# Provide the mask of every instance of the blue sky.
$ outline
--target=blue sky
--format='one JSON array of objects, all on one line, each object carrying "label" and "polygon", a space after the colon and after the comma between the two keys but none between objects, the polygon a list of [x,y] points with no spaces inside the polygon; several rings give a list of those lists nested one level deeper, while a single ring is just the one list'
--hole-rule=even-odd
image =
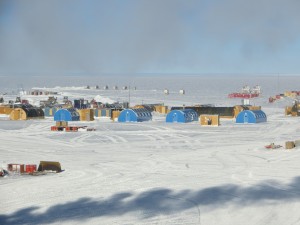
[{"label": "blue sky", "polygon": [[300,1],[292,0],[137,0],[6,0],[0,0],[0,75],[18,75],[22,74],[43,75],[76,75],[80,74],[93,75],[120,74],[252,74],[298,74],[300,70],[298,59],[300,55]]}]

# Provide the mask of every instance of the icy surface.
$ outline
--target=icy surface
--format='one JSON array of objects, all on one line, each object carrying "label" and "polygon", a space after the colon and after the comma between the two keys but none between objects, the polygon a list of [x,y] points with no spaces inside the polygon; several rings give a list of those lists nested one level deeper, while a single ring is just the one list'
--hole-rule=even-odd
[{"label": "icy surface", "polygon": [[[241,99],[227,99],[229,92],[235,92],[245,85],[262,87],[262,96],[250,101],[251,104],[261,105],[268,118],[268,123],[245,125],[238,125],[231,119],[222,119],[220,127],[201,127],[198,122],[183,124],[166,124],[165,116],[154,112],[152,121],[140,123],[119,123],[103,118],[90,122],[73,122],[74,125],[86,125],[97,129],[93,132],[83,132],[71,133],[50,131],[50,126],[54,125],[53,119],[21,121],[10,121],[5,117],[0,117],[0,165],[4,168],[10,163],[37,164],[41,161],[59,161],[64,171],[60,173],[41,176],[25,176],[15,175],[0,179],[1,200],[0,209],[0,224],[14,225],[19,224],[37,225],[42,224],[163,224],[203,224],[207,225],[224,224],[232,225],[249,224],[270,224],[274,225],[291,224],[300,224],[300,163],[300,152],[298,148],[290,150],[283,149],[269,150],[263,147],[273,142],[284,146],[285,141],[295,140],[299,139],[299,117],[284,117],[284,107],[292,103],[294,99],[283,99],[271,104],[267,102],[270,96],[290,90],[298,90],[300,77],[207,78],[168,78],[131,78],[131,90],[113,90],[111,85],[128,86],[128,81],[114,79],[96,82],[96,78],[55,82],[54,81],[30,80],[23,84],[26,88],[35,87],[45,88],[63,93],[57,96],[60,101],[65,95],[72,99],[80,97],[90,100],[98,95],[104,98],[122,101],[130,101],[131,105],[145,103],[164,103],[168,106],[198,104],[211,104],[219,106],[233,106],[241,103]],[[11,89],[7,86],[1,88],[6,90],[5,100],[15,99],[16,93],[10,92],[14,88],[12,83]],[[109,85],[109,90],[84,89],[84,86],[93,84],[102,86]],[[29,96],[34,101],[45,100],[45,96]],[[171,91],[169,95],[162,94],[165,87]],[[179,89],[185,89],[186,95],[179,95]]]}]

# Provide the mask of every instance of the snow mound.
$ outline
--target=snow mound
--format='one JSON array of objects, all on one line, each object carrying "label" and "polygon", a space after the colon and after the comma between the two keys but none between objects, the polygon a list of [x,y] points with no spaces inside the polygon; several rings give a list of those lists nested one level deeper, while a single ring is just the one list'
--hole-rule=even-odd
[{"label": "snow mound", "polygon": [[117,102],[109,98],[98,95],[94,97],[94,100],[97,102],[107,103],[112,104],[115,102]]}]

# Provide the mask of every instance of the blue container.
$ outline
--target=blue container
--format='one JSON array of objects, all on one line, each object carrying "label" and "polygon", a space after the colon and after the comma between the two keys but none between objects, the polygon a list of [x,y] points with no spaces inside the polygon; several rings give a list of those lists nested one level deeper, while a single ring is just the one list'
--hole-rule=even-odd
[{"label": "blue container", "polygon": [[106,117],[106,109],[102,109],[101,111],[101,115],[102,117]]}]

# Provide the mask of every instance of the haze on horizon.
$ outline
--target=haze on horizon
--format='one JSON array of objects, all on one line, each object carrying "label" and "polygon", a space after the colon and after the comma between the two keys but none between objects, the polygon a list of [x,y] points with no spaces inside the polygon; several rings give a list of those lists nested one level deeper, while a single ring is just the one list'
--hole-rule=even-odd
[{"label": "haze on horizon", "polygon": [[207,0],[114,0],[107,1],[100,0],[0,0],[0,76],[25,75],[75,75],[146,74],[268,74],[299,74],[300,65],[298,61],[300,53],[300,16],[299,12],[300,2],[291,0],[255,0],[251,1],[243,0],[229,0],[225,1]]}]

